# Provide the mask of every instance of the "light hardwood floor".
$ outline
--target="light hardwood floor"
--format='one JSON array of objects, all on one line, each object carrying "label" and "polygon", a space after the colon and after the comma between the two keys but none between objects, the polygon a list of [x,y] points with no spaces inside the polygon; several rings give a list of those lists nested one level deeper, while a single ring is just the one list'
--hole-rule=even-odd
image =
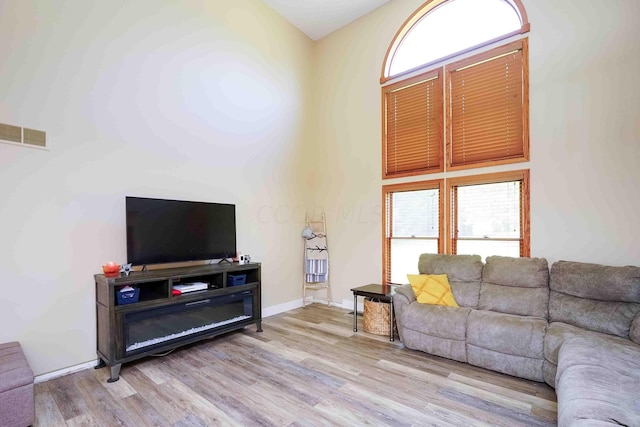
[{"label": "light hardwood floor", "polygon": [[151,357],[123,365],[119,382],[108,384],[108,369],[89,369],[36,385],[36,426],[201,426],[226,425],[251,426],[379,425],[406,426],[450,425],[459,426],[544,426],[556,424],[556,395],[547,385],[515,378],[404,348],[399,341],[389,342],[388,338],[363,332],[360,317],[358,333],[352,332],[352,317],[347,310],[314,304],[265,319],[263,323],[264,332],[256,333],[255,326],[176,350],[165,357]]}]

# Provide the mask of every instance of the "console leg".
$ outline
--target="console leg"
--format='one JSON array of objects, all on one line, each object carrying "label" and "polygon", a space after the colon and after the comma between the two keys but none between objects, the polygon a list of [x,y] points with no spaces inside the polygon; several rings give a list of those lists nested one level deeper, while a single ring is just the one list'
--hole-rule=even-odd
[{"label": "console leg", "polygon": [[263,332],[262,325],[261,327],[261,322],[256,322],[257,332]]},{"label": "console leg", "polygon": [[121,364],[117,364],[110,367],[110,378],[106,381],[109,383],[115,382],[119,380],[119,375],[121,367]]},{"label": "console leg", "polygon": [[97,361],[97,363],[94,369],[100,369],[106,366],[106,364],[103,360],[99,358]]}]

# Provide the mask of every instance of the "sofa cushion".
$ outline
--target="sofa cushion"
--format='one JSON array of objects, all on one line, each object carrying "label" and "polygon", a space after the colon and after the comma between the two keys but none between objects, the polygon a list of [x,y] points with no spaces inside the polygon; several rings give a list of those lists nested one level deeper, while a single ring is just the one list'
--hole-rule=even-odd
[{"label": "sofa cushion", "polygon": [[552,290],[550,296],[549,309],[550,321],[567,323],[594,331],[617,336],[628,339],[632,321],[640,311],[640,304],[632,303],[594,300],[560,293]]},{"label": "sofa cushion", "polygon": [[543,359],[544,338],[547,322],[541,318],[520,316],[486,311],[477,310],[471,312],[467,321],[467,343],[476,346],[506,354],[539,359]]},{"label": "sofa cushion", "polygon": [[487,310],[518,315],[539,317],[547,319],[548,315],[549,288],[533,288],[527,289],[482,283],[479,308],[483,310]]},{"label": "sofa cushion", "polygon": [[543,381],[543,368],[544,360],[535,358],[506,354],[476,346],[467,343],[467,359],[468,363],[473,365],[514,376],[540,382]]},{"label": "sofa cushion", "polygon": [[536,381],[543,381],[543,349],[544,335],[547,323],[544,318],[529,317],[499,313],[488,311],[475,310],[470,313],[467,323],[467,359],[469,363],[478,366],[507,374]]},{"label": "sofa cushion", "polygon": [[458,307],[451,290],[446,274],[438,275],[431,275],[421,274],[419,275],[407,274],[411,287],[416,295],[417,303],[439,305],[453,307]]},{"label": "sofa cushion", "polygon": [[611,377],[605,368],[593,366],[573,366],[558,381],[556,391],[558,398],[558,426],[573,426],[576,420],[591,419],[603,422],[608,422],[612,425],[622,425],[627,426],[638,425],[640,414],[640,408],[638,404],[640,396],[637,392],[638,379],[624,376]]},{"label": "sofa cushion", "polygon": [[[603,340],[597,336],[590,335],[586,336],[578,336],[571,338],[564,342],[559,351],[558,358],[558,367],[556,377],[560,378],[568,368],[578,365],[585,365],[602,367],[608,371],[610,376],[622,375],[625,376],[633,376],[640,381],[640,346],[627,342],[618,342]],[[640,382],[637,390],[640,394]]]},{"label": "sofa cushion", "polygon": [[567,261],[557,261],[552,266],[550,274],[551,279],[550,286],[552,290],[579,297],[604,301],[612,301],[640,303],[640,267],[619,267]]},{"label": "sofa cushion", "polygon": [[491,256],[486,258],[486,263],[484,267],[478,308],[480,309],[512,314],[548,318],[549,286],[549,272],[547,260],[543,258],[518,258],[495,256]]},{"label": "sofa cushion", "polygon": [[418,332],[407,328],[399,329],[399,333],[405,347],[409,349],[422,351],[434,355],[466,363],[467,359],[466,345],[464,340],[459,340],[434,336]]},{"label": "sofa cushion", "polygon": [[414,302],[403,308],[402,313],[398,313],[397,319],[403,328],[407,328],[422,333],[443,338],[460,340],[464,341],[467,333],[466,329],[467,319],[472,309],[462,307],[458,308],[421,304]]},{"label": "sofa cushion", "polygon": [[456,302],[462,307],[468,307],[477,308],[480,291],[480,284],[482,276],[483,263],[480,256],[476,255],[455,255],[433,254],[422,254],[419,259],[418,268],[420,274],[447,274]]},{"label": "sofa cushion", "polygon": [[568,324],[559,322],[553,322],[548,325],[544,340],[544,359],[556,365],[558,364],[558,353],[563,343],[575,338],[586,338],[607,344],[616,345],[633,345],[630,341],[619,337],[588,330]]},{"label": "sofa cushion", "polygon": [[614,425],[637,425],[640,421],[640,347],[633,345],[623,345],[612,343],[605,344],[594,338],[574,338],[565,342],[560,349],[556,391],[558,396],[558,426],[571,425],[576,421],[585,419],[602,422],[608,422]]},{"label": "sofa cushion", "polygon": [[483,282],[506,286],[529,288],[547,288],[549,285],[549,267],[546,259],[542,258],[520,258],[496,256],[487,257],[483,272]]},{"label": "sofa cushion", "polygon": [[565,323],[557,322],[553,322],[548,325],[544,340],[544,353],[545,363],[543,366],[543,373],[545,382],[555,388],[556,386],[556,374],[558,362],[558,354],[560,349],[564,342],[577,338],[583,338],[590,339],[605,345],[634,345],[631,341],[612,335],[596,332]]},{"label": "sofa cushion", "polygon": [[549,306],[549,321],[554,322],[561,322],[570,324],[595,331],[619,336],[623,338],[629,338],[629,334],[634,317],[640,313],[640,267],[616,267],[585,263],[562,261],[552,264],[550,276],[550,286],[551,290]]},{"label": "sofa cushion", "polygon": [[557,366],[545,359],[543,362],[542,371],[543,379],[545,383],[554,388],[555,388],[555,381]]},{"label": "sofa cushion", "polygon": [[410,298],[406,296],[407,290],[413,294],[411,288],[406,285],[401,287],[403,292],[399,298],[394,297],[394,305],[399,335],[404,345],[410,349],[417,350],[463,362],[467,362],[465,341],[466,335],[466,321],[471,309],[463,307],[457,308],[433,305],[419,304],[414,298],[409,302]]},{"label": "sofa cushion", "polygon": [[640,313],[635,316],[635,317],[632,323],[629,334],[632,341],[637,344],[640,344]]}]

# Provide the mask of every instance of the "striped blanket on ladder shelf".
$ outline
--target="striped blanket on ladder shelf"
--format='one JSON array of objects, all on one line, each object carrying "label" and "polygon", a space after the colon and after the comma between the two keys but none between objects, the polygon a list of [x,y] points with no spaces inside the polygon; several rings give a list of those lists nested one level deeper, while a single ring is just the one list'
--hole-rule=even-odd
[{"label": "striped blanket on ladder shelf", "polygon": [[327,281],[328,267],[328,254],[326,236],[314,234],[314,237],[307,239],[305,247],[305,265],[306,283],[324,283]]}]

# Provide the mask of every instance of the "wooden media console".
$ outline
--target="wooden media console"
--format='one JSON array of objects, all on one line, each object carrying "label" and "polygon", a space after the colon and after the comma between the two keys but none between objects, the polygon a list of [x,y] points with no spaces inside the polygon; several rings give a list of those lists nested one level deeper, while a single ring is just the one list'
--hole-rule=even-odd
[{"label": "wooden media console", "polygon": [[[107,277],[103,274],[95,274],[98,368],[106,366],[110,368],[109,382],[118,381],[122,363],[165,352],[181,346],[256,324],[257,331],[261,333],[261,267],[260,263],[238,264],[228,265],[205,265],[136,272],[115,277]],[[206,282],[206,289],[176,295],[172,294],[173,286]],[[136,298],[132,300],[118,299],[118,293],[127,286],[135,288]]]}]

